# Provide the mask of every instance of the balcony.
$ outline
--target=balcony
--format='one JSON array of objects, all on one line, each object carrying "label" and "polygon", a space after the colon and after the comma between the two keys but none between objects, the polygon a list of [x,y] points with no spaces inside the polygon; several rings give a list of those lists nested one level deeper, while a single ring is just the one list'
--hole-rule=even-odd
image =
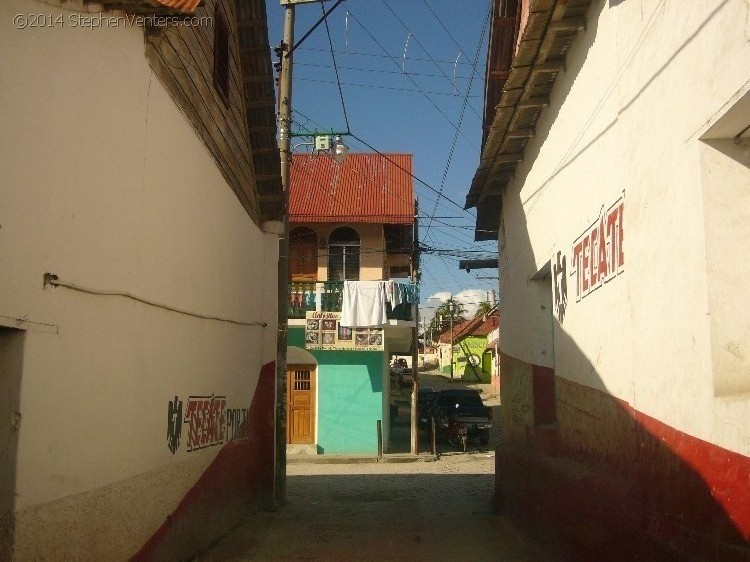
[{"label": "balcony", "polygon": [[[289,295],[288,318],[293,319],[304,319],[307,311],[342,312],[344,282],[289,282]],[[412,321],[412,304],[402,303],[393,309],[387,304],[387,316],[389,320]]]}]

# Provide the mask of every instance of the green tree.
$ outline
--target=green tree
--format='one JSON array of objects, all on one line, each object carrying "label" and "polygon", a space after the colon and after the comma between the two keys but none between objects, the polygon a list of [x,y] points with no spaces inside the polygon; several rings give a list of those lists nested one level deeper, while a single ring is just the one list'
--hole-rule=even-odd
[{"label": "green tree", "polygon": [[482,317],[483,316],[491,311],[493,307],[488,301],[484,301],[479,303],[478,308],[474,315],[474,318]]},{"label": "green tree", "polygon": [[451,299],[449,299],[438,307],[430,323],[430,327],[435,335],[449,328],[452,319],[453,324],[465,321],[466,319],[465,315],[466,313],[464,305]]}]

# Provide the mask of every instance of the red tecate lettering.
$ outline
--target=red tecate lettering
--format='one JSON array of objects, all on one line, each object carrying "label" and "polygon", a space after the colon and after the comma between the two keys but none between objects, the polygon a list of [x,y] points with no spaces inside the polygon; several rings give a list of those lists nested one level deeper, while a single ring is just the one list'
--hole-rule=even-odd
[{"label": "red tecate lettering", "polygon": [[583,240],[582,260],[583,264],[582,279],[582,291],[584,294],[588,292],[589,286],[589,246],[590,240],[587,235]]}]

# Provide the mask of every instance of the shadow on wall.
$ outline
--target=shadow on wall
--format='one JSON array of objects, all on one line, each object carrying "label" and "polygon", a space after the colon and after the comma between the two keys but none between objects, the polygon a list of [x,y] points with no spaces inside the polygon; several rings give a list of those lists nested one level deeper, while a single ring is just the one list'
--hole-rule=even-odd
[{"label": "shadow on wall", "polygon": [[12,560],[14,537],[14,517],[16,490],[16,473],[18,434],[21,422],[20,407],[20,393],[25,331],[0,326],[0,419],[2,423],[0,427],[0,560]]},{"label": "shadow on wall", "polygon": [[[750,497],[750,460],[680,432],[631,408],[628,404],[601,391],[554,376],[556,423],[535,424],[534,366],[506,356],[502,356],[503,442],[496,455],[496,499],[498,508],[513,513],[533,528],[544,522],[556,528],[593,553],[610,552],[609,560],[638,560],[647,551],[656,560],[668,560],[671,549],[701,560],[729,561],[750,559],[748,544]],[[559,344],[572,349],[575,343],[568,338]]]},{"label": "shadow on wall", "polygon": [[[667,560],[671,558],[728,562],[750,560],[750,459],[683,433],[639,411],[608,393],[600,372],[553,317],[547,303],[541,303],[546,309],[551,351],[564,350],[567,364],[576,365],[576,373],[560,373],[501,354],[502,443],[496,454],[496,500],[498,508],[513,514],[533,529],[544,523],[574,540],[595,560]],[[538,273],[527,225],[522,223],[512,231],[513,275],[523,276]],[[598,19],[607,4],[598,4],[589,13],[586,35],[580,38],[578,66],[572,64],[555,88],[564,96],[581,67],[596,36]],[[517,214],[535,206],[535,199],[562,168],[558,170],[522,203],[518,192],[503,193],[503,212]],[[722,2],[667,61],[633,98],[622,103],[625,112],[674,58],[693,40],[727,2]],[[541,322],[524,319],[518,326],[500,328],[524,331],[517,337],[538,342]],[[604,127],[591,142],[567,158],[566,167],[613,130],[614,122]],[[533,162],[547,136],[542,126],[539,135],[525,157]],[[552,292],[553,268],[536,280]],[[539,302],[532,301],[525,316],[540,314]],[[556,108],[541,118],[552,123],[558,117]],[[512,291],[503,286],[503,274],[499,293],[512,296]],[[583,386],[560,375],[587,380]],[[617,6],[622,0],[610,0],[609,6]],[[501,269],[510,266],[501,259]],[[501,221],[501,241],[505,238]]]},{"label": "shadow on wall", "polygon": [[[729,562],[750,560],[750,459],[678,431],[608,394],[600,372],[553,317],[553,307],[533,300],[539,296],[530,289],[528,316],[546,315],[551,337],[547,344],[553,355],[534,355],[550,358],[563,349],[567,364],[576,365],[576,373],[561,373],[501,354],[502,443],[496,454],[496,498],[498,509],[514,514],[531,528],[545,524],[571,538],[595,559],[606,552],[606,560],[661,560],[682,559]],[[537,268],[528,232],[514,231],[513,267],[532,272]],[[540,322],[533,320],[511,328],[528,332],[515,335],[540,346]],[[518,195],[505,195],[506,210],[522,208]],[[538,280],[552,294],[550,274]],[[559,375],[575,376],[587,380],[584,386]],[[507,287],[500,286],[501,294],[511,294]]]}]

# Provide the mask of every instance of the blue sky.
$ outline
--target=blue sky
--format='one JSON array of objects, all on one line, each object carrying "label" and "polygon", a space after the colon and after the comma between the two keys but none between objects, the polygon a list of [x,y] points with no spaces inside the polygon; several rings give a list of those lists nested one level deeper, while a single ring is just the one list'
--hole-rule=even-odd
[{"label": "blue sky", "polygon": [[[431,295],[466,292],[466,303],[478,300],[497,285],[497,270],[459,271],[458,257],[489,257],[497,252],[496,242],[477,243],[473,241],[474,212],[461,210],[479,160],[489,6],[490,0],[346,0],[329,16],[328,23],[351,133],[381,152],[401,152],[414,154],[414,175],[431,187],[414,182],[419,203],[421,244],[444,252],[422,255],[422,314],[428,317],[437,300],[427,300]],[[321,25],[295,52],[293,90],[295,129],[345,131],[347,127],[325,25]],[[322,15],[319,2],[296,6],[295,39],[299,40]],[[270,44],[278,46],[283,34],[283,10],[278,0],[267,0]],[[369,148],[350,136],[345,141],[353,152],[370,152]],[[437,190],[459,206],[439,196]]]}]

